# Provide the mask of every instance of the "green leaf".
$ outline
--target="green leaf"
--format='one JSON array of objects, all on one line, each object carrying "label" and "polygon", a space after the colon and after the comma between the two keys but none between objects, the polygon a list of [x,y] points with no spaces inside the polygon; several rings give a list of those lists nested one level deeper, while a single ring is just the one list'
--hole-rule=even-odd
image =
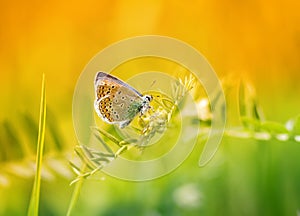
[{"label": "green leaf", "polygon": [[[239,99],[238,103],[239,107],[239,112],[241,117],[247,117],[250,119],[255,119],[260,122],[265,120],[264,115],[257,101],[257,99],[254,87],[248,82],[243,81],[240,83],[239,92]],[[243,121],[245,127],[248,128],[249,126],[246,121]]]},{"label": "green leaf", "polygon": [[2,147],[1,152],[0,159],[7,160],[18,160],[24,157],[25,152],[21,144],[20,139],[17,134],[17,131],[10,122],[6,121],[4,121],[0,126],[0,132],[1,140],[0,140]]},{"label": "green leaf", "polygon": [[242,116],[241,119],[242,122],[244,126],[245,127],[252,130],[256,131],[259,130],[260,126],[261,126],[261,122],[259,120],[249,117]]},{"label": "green leaf", "polygon": [[113,150],[105,143],[101,137],[95,134],[95,136],[97,139],[102,145],[106,150],[108,152],[112,154],[114,154]]},{"label": "green leaf", "polygon": [[257,119],[261,121],[264,121],[265,119],[263,111],[261,107],[255,99],[253,102],[253,116]]},{"label": "green leaf", "polygon": [[86,152],[89,150],[83,147],[86,147],[83,145],[80,146],[76,146],[74,150],[75,150],[75,152],[84,163],[86,166],[87,167],[92,170],[94,169],[94,165],[91,163],[90,158],[86,155],[91,153]]},{"label": "green leaf", "polygon": [[246,110],[246,106],[245,101],[246,101],[245,96],[245,87],[244,82],[242,82],[240,83],[239,94],[239,102],[238,100],[239,104],[239,112],[240,116],[246,116],[247,114]]},{"label": "green leaf", "polygon": [[41,96],[40,109],[39,122],[38,139],[37,144],[36,165],[36,171],[33,188],[30,200],[29,208],[27,214],[29,216],[37,216],[38,214],[39,203],[40,193],[41,175],[42,165],[43,154],[44,144],[45,133],[46,113],[46,101],[45,80],[45,76],[43,73],[42,83]]},{"label": "green leaf", "polygon": [[[93,132],[95,132],[95,131],[101,134],[107,138],[109,139],[120,147],[121,147],[119,143],[120,143],[120,140],[119,140],[110,134],[105,131],[100,129],[101,128],[94,128]],[[95,135],[99,141],[103,140],[98,136],[97,135],[96,133]],[[107,145],[104,145],[105,149]],[[108,148],[107,150],[110,152],[110,151]],[[103,143],[102,141],[101,143]]]},{"label": "green leaf", "polygon": [[32,149],[33,153],[36,151],[37,145],[36,147],[37,140],[36,133],[37,135],[39,131],[39,127],[36,121],[32,115],[30,113],[26,112],[27,113],[23,113],[20,119],[21,120],[23,125],[24,131],[29,140],[30,148]]},{"label": "green leaf", "polygon": [[279,123],[270,121],[265,121],[267,122],[262,122],[261,125],[261,129],[268,132],[277,134],[288,133],[288,131],[285,127],[285,126]]}]

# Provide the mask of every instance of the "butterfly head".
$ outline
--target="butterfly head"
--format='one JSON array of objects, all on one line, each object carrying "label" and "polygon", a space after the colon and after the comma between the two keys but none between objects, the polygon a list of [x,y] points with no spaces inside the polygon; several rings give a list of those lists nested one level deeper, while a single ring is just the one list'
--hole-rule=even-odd
[{"label": "butterfly head", "polygon": [[143,96],[143,101],[147,102],[148,103],[152,101],[153,97],[150,95],[147,95]]},{"label": "butterfly head", "polygon": [[148,104],[152,101],[153,97],[150,95],[145,95],[141,98],[143,99],[142,103],[141,114],[143,115],[147,110],[151,108],[150,104]]}]

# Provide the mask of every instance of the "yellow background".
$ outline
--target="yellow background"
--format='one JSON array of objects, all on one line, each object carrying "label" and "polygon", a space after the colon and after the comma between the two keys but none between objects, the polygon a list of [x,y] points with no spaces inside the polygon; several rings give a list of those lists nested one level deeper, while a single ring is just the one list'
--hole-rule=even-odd
[{"label": "yellow background", "polygon": [[268,0],[238,1],[194,1],[138,1],[134,0],[114,1],[92,1],[88,0],[83,2],[63,1],[1,1],[0,6],[0,58],[1,118],[13,116],[18,112],[28,109],[33,112],[38,105],[42,73],[46,73],[48,105],[54,109],[58,109],[62,114],[61,118],[71,112],[71,103],[73,90],[77,79],[84,67],[95,54],[105,47],[116,41],[137,35],[156,34],[173,37],[184,41],[193,46],[206,56],[220,78],[230,74],[238,78],[242,74],[247,75],[257,88],[260,102],[265,108],[269,119],[285,121],[290,117],[298,113],[299,103],[297,99],[300,91],[299,83],[300,55],[300,2],[295,0],[275,1]]}]

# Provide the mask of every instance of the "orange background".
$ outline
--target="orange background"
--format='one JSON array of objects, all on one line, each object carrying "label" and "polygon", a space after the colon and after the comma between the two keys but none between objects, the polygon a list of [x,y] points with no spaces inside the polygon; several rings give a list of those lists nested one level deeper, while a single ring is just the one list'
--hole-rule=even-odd
[{"label": "orange background", "polygon": [[1,78],[0,82],[1,94],[1,118],[11,118],[18,112],[25,110],[32,112],[38,111],[40,90],[42,73],[46,73],[48,105],[59,114],[61,119],[71,118],[71,107],[73,90],[77,79],[84,67],[93,56],[102,49],[112,43],[133,36],[149,34],[157,34],[173,37],[184,41],[193,46],[206,56],[220,78],[230,74],[239,78],[242,73],[251,79],[257,89],[259,101],[265,109],[267,117],[272,120],[286,121],[290,117],[299,113],[299,102],[298,98],[300,90],[299,84],[300,72],[300,1],[293,0],[277,1],[266,0],[238,1],[191,1],[139,1],[135,0],[111,1],[95,1],[87,0],[83,2],[65,1],[1,1],[0,6],[0,64]]}]

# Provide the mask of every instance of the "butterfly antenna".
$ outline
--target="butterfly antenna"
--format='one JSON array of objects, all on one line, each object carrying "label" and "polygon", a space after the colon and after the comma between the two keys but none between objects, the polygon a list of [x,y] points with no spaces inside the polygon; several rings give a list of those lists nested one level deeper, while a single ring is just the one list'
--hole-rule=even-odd
[{"label": "butterfly antenna", "polygon": [[[149,92],[151,87],[153,87],[156,82],[156,80],[153,80],[150,86],[148,87],[148,91],[146,92]],[[152,94],[152,99],[154,99],[153,95]]]},{"label": "butterfly antenna", "polygon": [[149,87],[150,89],[156,82],[156,80],[153,80],[153,81]]}]

